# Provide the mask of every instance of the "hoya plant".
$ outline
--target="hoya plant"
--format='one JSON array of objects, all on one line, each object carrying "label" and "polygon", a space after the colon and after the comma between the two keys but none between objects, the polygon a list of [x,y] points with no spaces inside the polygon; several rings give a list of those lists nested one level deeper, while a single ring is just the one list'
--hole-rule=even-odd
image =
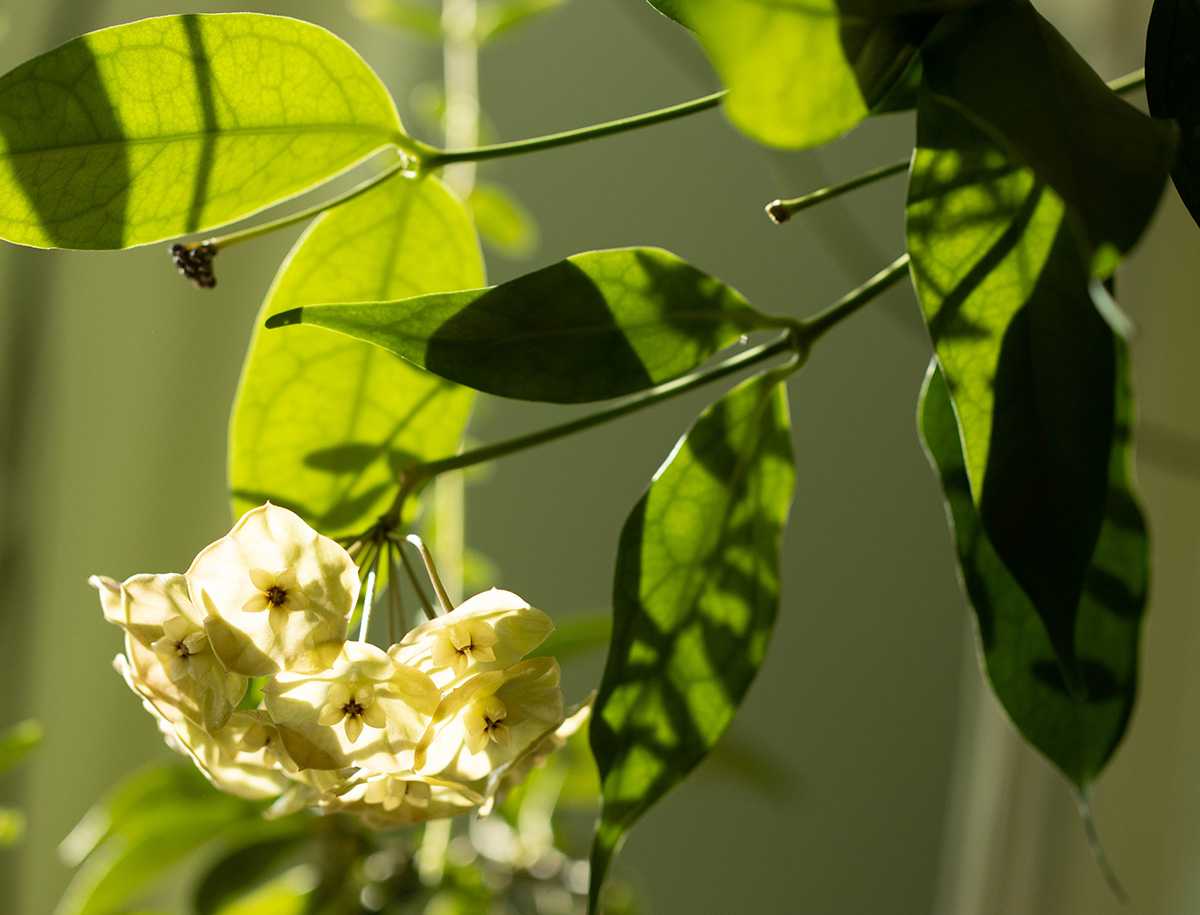
[{"label": "hoya plant", "polygon": [[[1138,687],[1139,638],[1149,582],[1147,525],[1133,474],[1135,327],[1121,307],[1120,269],[1168,193],[1199,214],[1196,45],[1200,11],[1191,0],[1155,0],[1142,69],[1106,83],[1028,0],[651,0],[651,6],[698,42],[721,89],[659,109],[524,139],[496,137],[480,101],[480,49],[562,6],[554,0],[380,0],[348,4],[386,40],[391,29],[442,52],[444,79],[419,97],[382,79],[370,59],[319,23],[259,12],[170,14],[97,29],[38,54],[0,77],[0,239],[33,249],[110,250],[153,246],[180,278],[172,307],[203,309],[224,292],[224,264],[294,227],[304,227],[265,290],[251,332],[227,345],[245,356],[228,420],[229,530],[197,542],[175,568],[94,569],[85,643],[108,657],[180,763],[146,768],[114,786],[63,845],[77,869],[57,912],[88,915],[173,904],[198,913],[640,912],[638,894],[614,868],[627,832],[718,748],[764,663],[781,605],[781,551],[798,479],[790,401],[834,330],[898,287],[924,327],[928,370],[911,410],[944,504],[964,605],[973,615],[981,673],[1013,726],[1061,775],[1112,894],[1124,896],[1094,824],[1091,790],[1126,734]],[[747,299],[735,283],[633,231],[614,245],[538,260],[537,215],[486,171],[497,160],[565,155],[579,143],[628,142],[720,108],[733,140],[797,157],[885,116],[909,124],[911,149],[843,182],[788,198],[741,202],[779,225],[868,185],[904,180],[903,242],[824,307]],[[537,598],[538,582],[505,579],[463,540],[463,475],[599,427],[619,439],[626,416],[652,414],[686,395],[700,406],[621,510],[627,519],[600,563],[613,582],[598,615],[567,619]],[[472,406],[488,397],[561,406],[530,429],[481,438],[472,423]],[[532,530],[557,496],[548,485],[523,492],[511,526]],[[502,262],[524,264],[502,282],[487,282],[480,237]],[[746,782],[767,779],[753,752],[726,747]],[[31,748],[33,724],[3,738],[0,764]],[[794,696],[777,697],[776,727],[798,728]],[[171,513],[147,502],[143,524],[154,529]],[[555,534],[545,532],[538,553],[554,563]],[[427,122],[402,124],[397,98]],[[466,503],[493,484],[475,475]],[[132,272],[122,294],[145,295]],[[145,895],[166,882],[174,901]]]}]

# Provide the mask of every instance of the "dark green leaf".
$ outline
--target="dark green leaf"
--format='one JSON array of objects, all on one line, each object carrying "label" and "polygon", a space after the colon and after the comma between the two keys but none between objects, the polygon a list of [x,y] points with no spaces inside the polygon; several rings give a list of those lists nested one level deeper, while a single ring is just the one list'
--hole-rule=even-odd
[{"label": "dark green leaf", "polygon": [[278,822],[283,824],[283,834],[237,843],[227,854],[210,866],[201,878],[195,890],[193,908],[196,915],[217,915],[233,902],[239,900],[268,883],[293,863],[297,852],[311,836],[311,831],[306,828],[312,819],[290,817]]},{"label": "dark green leaf", "polygon": [[1148,546],[1144,524],[1130,478],[1132,405],[1126,347],[1119,337],[1113,337],[1116,387],[1116,426],[1108,469],[1108,489],[1101,532],[1089,565],[1075,623],[1078,667],[1087,695],[1074,695],[1064,688],[1052,642],[1042,618],[995,550],[982,524],[972,495],[957,422],[944,376],[932,362],[922,397],[920,426],[925,445],[944,488],[964,582],[975,611],[988,675],[999,701],[1025,737],[1055,763],[1074,784],[1082,787],[1095,778],[1111,756],[1123,734],[1134,698],[1140,623],[1146,592]]},{"label": "dark green leaf", "polygon": [[11,768],[28,753],[41,743],[44,735],[40,724],[33,720],[26,720],[10,727],[0,734],[0,775]]},{"label": "dark green leaf", "polygon": [[995,549],[1040,613],[1071,689],[1083,689],[1074,646],[1077,610],[1105,510],[1110,446],[1113,438],[1114,376],[1111,333],[1093,304],[1087,269],[1061,199],[1028,168],[1018,167],[964,113],[923,93],[918,110],[918,144],[909,187],[908,240],[916,289],[961,426],[967,479],[983,525]]},{"label": "dark green leaf", "polygon": [[1180,150],[1171,172],[1176,188],[1194,220],[1200,223],[1200,54],[1200,8],[1195,0],[1155,0],[1148,26],[1145,63],[1147,104],[1154,117],[1175,119],[1180,129]]},{"label": "dark green leaf", "polygon": [[792,493],[794,472],[784,388],[773,374],[748,380],[705,411],[676,448],[628,519],[620,537],[614,587],[614,631],[590,729],[590,739],[603,784],[603,808],[592,851],[591,904],[594,909],[607,866],[625,830],[711,751],[728,726],[763,660],[778,608],[780,539]]},{"label": "dark green leaf", "polygon": [[1011,151],[1015,161],[1027,166],[1064,201],[1083,232],[1093,275],[1108,276],[1141,234],[1155,208],[1174,152],[1175,138],[1170,125],[1150,119],[1111,91],[1068,42],[1025,1],[984,4],[957,16],[946,18],[921,49],[925,86],[968,113]]},{"label": "dark green leaf", "polygon": [[736,291],[661,249],[629,248],[584,253],[496,287],[369,304],[306,307],[275,315],[267,324],[268,328],[300,323],[325,327],[377,344],[445,378],[500,396],[563,403],[577,403],[611,398],[642,390],[682,375],[747,331],[780,325],[752,309]]},{"label": "dark green leaf", "polygon": [[753,138],[775,147],[805,148],[826,143],[853,127],[889,94],[942,12],[968,6],[976,0],[650,0],[653,6],[695,32],[729,91],[726,109],[733,123]]},{"label": "dark green leaf", "polygon": [[[457,449],[472,393],[427,373],[370,344],[300,326],[279,332],[253,334],[235,404],[230,438],[230,470],[235,516],[267,500],[292,508],[328,536],[360,532],[386,510],[396,494],[397,474],[407,462],[445,457]],[[280,310],[317,301],[364,301],[480,285],[483,279],[478,243],[465,207],[433,177],[418,182],[396,178],[321,217],[297,243],[262,306],[259,322]]]},{"label": "dark green leaf", "polygon": [[241,13],[160,17],[119,26],[76,38],[0,77],[0,238],[36,247],[119,248],[161,240],[230,222],[326,181],[381,147],[404,140],[391,98],[370,68],[344,42],[317,26],[281,17]]}]

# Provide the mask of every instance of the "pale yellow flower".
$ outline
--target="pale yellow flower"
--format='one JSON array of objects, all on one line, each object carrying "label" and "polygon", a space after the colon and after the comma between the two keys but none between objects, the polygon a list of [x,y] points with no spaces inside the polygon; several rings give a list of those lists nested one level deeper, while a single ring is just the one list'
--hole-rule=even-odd
[{"label": "pale yellow flower", "polygon": [[327,812],[346,812],[359,814],[366,825],[374,829],[389,829],[439,818],[455,816],[472,810],[482,801],[482,797],[464,785],[439,779],[424,777],[411,773],[365,773],[351,783],[349,788],[323,797],[321,807]]},{"label": "pale yellow flower", "polygon": [[342,647],[359,590],[358,571],[348,553],[340,545],[316,532],[294,513],[269,503],[245,513],[228,535],[200,551],[186,575],[193,601],[205,612],[205,628],[212,648],[227,669],[249,676],[269,676],[282,670],[311,674],[330,668]]},{"label": "pale yellow flower", "polygon": [[264,708],[277,727],[291,757],[301,768],[332,769],[355,765],[386,773],[411,769],[412,753],[439,702],[439,692],[428,676],[414,668],[394,662],[381,649],[363,642],[348,642],[330,670],[310,675],[282,673],[273,678],[264,689]]},{"label": "pale yellow flower", "polygon": [[550,617],[511,592],[494,588],[474,596],[449,613],[414,628],[400,642],[389,649],[389,653],[396,661],[414,666],[430,674],[436,684],[444,690],[461,683],[466,676],[511,666],[543,642],[554,628]]},{"label": "pale yellow flower", "polygon": [[466,783],[481,779],[520,756],[536,741],[563,721],[563,701],[558,663],[552,658],[536,658],[519,662],[504,669],[477,674],[445,696],[439,704],[428,729],[417,746],[413,768],[417,772]]},{"label": "pale yellow flower", "polygon": [[259,724],[248,712],[234,711],[223,729],[214,736],[183,714],[176,707],[145,691],[124,656],[117,655],[113,666],[122,674],[129,686],[143,697],[143,705],[155,719],[169,746],[189,757],[212,784],[221,790],[239,797],[254,800],[274,797],[290,787],[291,781],[279,765],[277,755],[263,746],[247,746],[244,741],[247,732]]},{"label": "pale yellow flower", "polygon": [[90,582],[99,590],[106,618],[126,630],[126,653],[136,691],[160,705],[170,705],[196,724],[213,733],[221,729],[246,691],[246,677],[225,672],[210,648],[201,617],[189,598],[187,583],[182,575],[144,575],[134,576],[122,584],[105,577],[93,576]]}]

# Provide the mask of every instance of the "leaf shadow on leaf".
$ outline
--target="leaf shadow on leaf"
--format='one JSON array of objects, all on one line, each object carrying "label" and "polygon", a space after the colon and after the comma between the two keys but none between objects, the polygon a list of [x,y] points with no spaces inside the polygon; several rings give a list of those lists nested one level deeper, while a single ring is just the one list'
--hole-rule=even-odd
[{"label": "leaf shadow on leaf", "polygon": [[419,461],[419,457],[410,452],[400,449],[388,449],[378,442],[351,442],[344,444],[313,450],[303,456],[302,463],[305,467],[337,475],[348,473],[361,473],[385,451],[389,467],[397,474],[406,466]]},{"label": "leaf shadow on leaf", "polygon": [[186,36],[195,79],[196,96],[201,108],[204,125],[202,145],[197,159],[192,198],[186,221],[186,232],[191,233],[200,227],[203,208],[206,201],[209,179],[212,172],[216,140],[217,122],[213,96],[213,75],[209,57],[204,47],[201,33],[199,16],[195,14],[184,14],[179,17]]},{"label": "leaf shadow on leaf", "polygon": [[[653,382],[636,352],[621,332],[601,290],[585,272],[569,261],[563,261],[488,291],[444,322],[428,339],[424,366],[431,372],[481,390],[494,389],[494,378],[508,378],[512,392],[505,396],[538,400],[546,389],[555,389],[557,380],[583,374],[601,376],[607,385],[629,393],[651,387]],[[603,338],[606,345],[600,346],[594,333],[582,334],[577,329],[580,324],[602,328],[611,327],[613,332]],[[523,324],[537,325],[538,333],[523,340],[512,329]],[[571,316],[565,319],[556,316],[560,308]],[[504,337],[503,342],[488,344],[489,338]],[[557,337],[555,348],[547,346],[547,339]]]},{"label": "leaf shadow on leaf", "polygon": [[[1109,666],[1098,659],[1079,657],[1077,661],[1078,672],[1086,687],[1086,695],[1077,701],[1092,703],[1106,702],[1118,696],[1122,690],[1122,686]],[[1033,677],[1047,687],[1062,695],[1074,698],[1064,682],[1059,664],[1051,661],[1037,661],[1030,666]]]},{"label": "leaf shadow on leaf", "polygon": [[[126,218],[130,169],[124,131],[98,71],[96,57],[84,37],[62,45],[56,52],[53,90],[32,71],[28,87],[19,84],[0,98],[0,126],[13,172],[53,247],[90,247],[122,247]],[[57,166],[48,170],[44,150],[54,148],[61,123],[69,118],[84,120],[93,131],[96,143],[82,156],[76,151],[66,150],[59,152]],[[56,116],[30,121],[29,111],[56,110]],[[80,199],[91,200],[92,206],[82,215],[61,215],[76,213]]]},{"label": "leaf shadow on leaf", "polygon": [[919,13],[902,16],[866,16],[853,12],[858,5],[851,0],[837,0],[840,8],[839,40],[867,108],[872,108],[886,96],[888,92],[906,70],[924,40],[938,21],[938,14]]}]

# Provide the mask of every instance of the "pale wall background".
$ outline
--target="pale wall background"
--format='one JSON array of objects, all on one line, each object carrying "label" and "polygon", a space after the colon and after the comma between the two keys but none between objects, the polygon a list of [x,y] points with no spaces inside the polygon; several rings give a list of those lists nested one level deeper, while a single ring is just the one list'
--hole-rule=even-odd
[{"label": "pale wall background", "polygon": [[[709,765],[635,828],[618,863],[659,913],[749,912],[875,914],[1188,912],[1200,905],[1200,820],[1196,590],[1200,504],[1195,448],[1179,436],[1200,436],[1196,359],[1200,233],[1171,193],[1152,233],[1120,280],[1122,301],[1143,328],[1134,353],[1144,425],[1141,476],[1154,535],[1155,587],[1145,641],[1143,695],[1126,744],[1097,790],[1097,818],[1114,864],[1135,900],[1129,910],[1114,903],[1089,855],[1067,791],[1047,765],[1018,743],[979,680],[939,495],[914,431],[915,401],[930,350],[910,291],[901,287],[830,336],[791,386],[799,478],[784,559],[784,600],[772,650],[733,732],[758,743],[787,769],[793,790],[770,798]],[[33,715],[46,725],[47,743],[3,790],[31,814],[31,831],[20,852],[0,852],[0,913],[48,914],[69,876],[54,848],[106,786],[133,767],[167,755],[149,719],[109,666],[120,635],[102,621],[87,575],[183,570],[200,547],[228,530],[223,474],[226,418],[252,317],[295,231],[223,253],[216,292],[198,293],[175,275],[161,247],[95,255],[0,248],[4,565],[0,567],[0,726]],[[511,184],[540,219],[545,243],[526,265],[488,257],[493,282],[588,248],[660,244],[733,284],[763,310],[808,315],[872,274],[902,251],[903,180],[898,178],[776,228],[761,207],[907,155],[913,126],[906,115],[873,120],[826,150],[794,155],[760,149],[712,112],[671,126],[499,164],[490,175]],[[501,582],[553,614],[606,606],[616,537],[629,507],[704,400],[694,399],[504,463],[469,493],[468,538],[503,569]],[[706,93],[717,84],[689,36],[638,0],[574,0],[564,10],[483,54],[483,104],[500,138],[515,139],[648,110]],[[311,18],[345,37],[382,73],[406,114],[410,89],[438,73],[433,51],[363,27],[332,0],[169,5],[153,0],[49,0],[7,6],[12,28],[0,48],[0,70],[88,29],[168,12],[252,9]],[[1139,66],[1148,2],[1042,4],[1108,79]],[[497,402],[480,409],[476,436],[487,441],[558,420],[555,409]],[[576,684],[598,675],[595,667],[571,672]]]}]

